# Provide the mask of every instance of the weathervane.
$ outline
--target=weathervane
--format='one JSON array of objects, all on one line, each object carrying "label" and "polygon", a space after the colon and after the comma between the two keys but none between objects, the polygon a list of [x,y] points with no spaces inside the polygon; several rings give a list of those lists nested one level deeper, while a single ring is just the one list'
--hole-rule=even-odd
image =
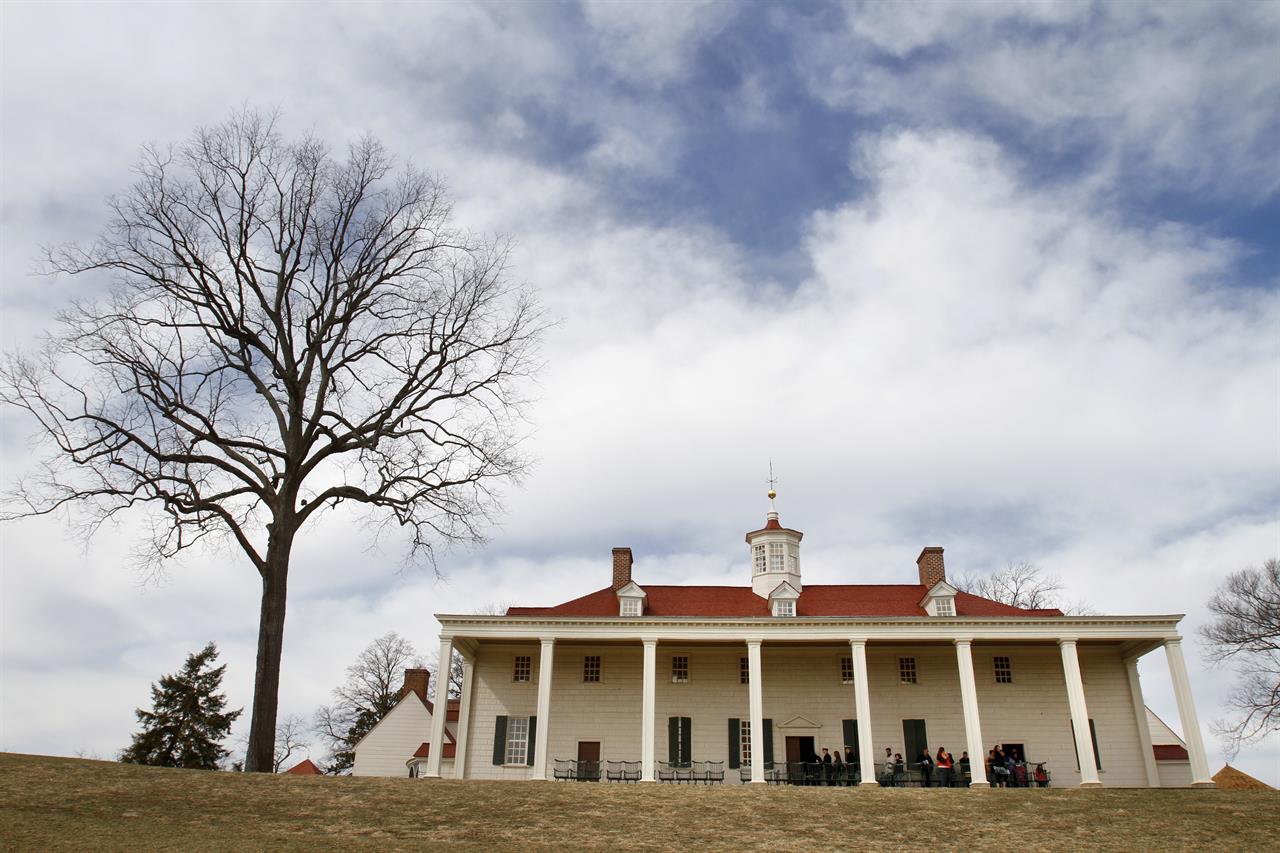
[{"label": "weathervane", "polygon": [[775,488],[776,484],[776,479],[772,467],[772,463],[770,459],[769,464],[769,475],[768,482],[770,487],[768,492],[768,496],[771,501],[776,497],[776,492]]}]

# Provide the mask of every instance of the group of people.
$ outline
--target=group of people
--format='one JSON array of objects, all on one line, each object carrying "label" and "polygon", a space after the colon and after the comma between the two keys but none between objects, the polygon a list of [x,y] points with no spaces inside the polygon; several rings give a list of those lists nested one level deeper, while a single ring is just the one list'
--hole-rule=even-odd
[{"label": "group of people", "polygon": [[992,787],[1047,787],[1049,782],[1048,774],[1043,763],[1037,763],[1032,770],[1016,748],[1012,748],[1006,752],[998,743],[988,752],[987,759],[988,778]]},{"label": "group of people", "polygon": [[[931,755],[927,748],[923,750],[914,765],[920,768],[921,784],[925,787],[932,787],[935,783],[939,787],[957,787],[966,784],[965,780],[970,774],[971,764],[967,751],[963,752],[958,762],[944,747],[939,747],[936,755]],[[903,785],[906,774],[907,764],[901,753],[894,753],[890,747],[886,747],[882,765],[882,772],[879,779],[881,785],[891,787],[899,787]]]}]

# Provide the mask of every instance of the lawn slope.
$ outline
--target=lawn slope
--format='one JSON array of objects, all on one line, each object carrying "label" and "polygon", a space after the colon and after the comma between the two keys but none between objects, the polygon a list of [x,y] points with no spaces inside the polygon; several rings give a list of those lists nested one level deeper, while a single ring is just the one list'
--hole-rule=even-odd
[{"label": "lawn slope", "polygon": [[1076,851],[1279,850],[1280,796],[1277,792],[1161,790],[945,790],[648,786],[272,776],[149,768],[73,759],[0,754],[0,850],[114,849],[145,850],[307,850],[348,848],[419,849],[811,850],[815,849]]}]

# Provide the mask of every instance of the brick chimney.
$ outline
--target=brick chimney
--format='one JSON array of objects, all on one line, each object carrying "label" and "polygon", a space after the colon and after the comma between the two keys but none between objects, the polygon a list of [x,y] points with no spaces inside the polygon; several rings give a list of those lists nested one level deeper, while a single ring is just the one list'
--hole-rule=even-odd
[{"label": "brick chimney", "polygon": [[937,582],[946,580],[942,547],[924,547],[917,560],[920,583],[927,588],[932,588]]},{"label": "brick chimney", "polygon": [[410,692],[416,693],[425,703],[428,697],[428,688],[430,676],[430,671],[424,668],[412,668],[404,670],[404,684],[400,693],[401,698]]},{"label": "brick chimney", "polygon": [[632,571],[633,557],[631,547],[614,547],[612,551],[613,576],[612,587],[615,591],[627,585],[632,579]]}]

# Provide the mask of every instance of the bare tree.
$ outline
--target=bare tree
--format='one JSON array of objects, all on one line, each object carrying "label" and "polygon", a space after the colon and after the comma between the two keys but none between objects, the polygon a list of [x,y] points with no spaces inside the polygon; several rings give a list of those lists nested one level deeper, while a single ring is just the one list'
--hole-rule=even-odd
[{"label": "bare tree", "polygon": [[[1004,567],[988,574],[968,573],[959,573],[949,581],[959,590],[1024,609],[1039,609],[1059,607],[1059,597],[1065,588],[1059,576],[1047,573],[1034,563],[1028,561],[1010,562]],[[1084,601],[1074,601],[1061,606],[1063,612],[1072,615],[1092,615],[1097,612]]]},{"label": "bare tree", "polygon": [[295,714],[290,714],[279,721],[276,731],[273,765],[273,772],[279,773],[293,755],[301,753],[309,753],[309,744],[307,737],[308,725],[304,718]]},{"label": "bare tree", "polygon": [[[452,699],[461,697],[463,682],[463,659],[461,653],[455,649],[451,656],[451,664],[447,673],[447,698]],[[437,700],[437,686],[440,682],[439,657],[437,653],[432,655],[426,667],[433,673],[429,685],[428,693],[433,702]]]},{"label": "bare tree", "polygon": [[412,644],[395,632],[390,632],[369,644],[346,670],[346,680],[332,691],[333,703],[320,707],[315,714],[314,730],[327,746],[331,754],[329,770],[336,773],[349,771],[354,758],[353,750],[356,743],[397,704],[402,695],[403,669],[410,667],[422,667],[422,661]]},{"label": "bare tree", "polygon": [[374,530],[394,524],[408,532],[411,554],[434,565],[432,549],[442,543],[477,540],[499,504],[495,488],[520,476],[526,464],[517,447],[522,383],[534,366],[542,322],[531,295],[507,280],[505,246],[477,240],[453,224],[450,203],[438,181],[412,168],[396,169],[377,142],[366,137],[335,158],[315,138],[286,143],[275,129],[275,117],[245,112],[214,128],[198,130],[185,146],[145,149],[132,188],[112,200],[110,224],[94,244],[49,251],[49,271],[72,274],[100,271],[114,277],[102,302],[78,302],[62,313],[39,353],[9,355],[0,371],[0,399],[29,412],[53,450],[35,475],[18,483],[3,509],[6,518],[46,514],[75,504],[85,511],[86,534],[129,508],[148,510],[149,534],[138,553],[148,570],[198,542],[219,539],[238,545],[262,582],[257,665],[246,770],[271,771],[288,579],[295,540],[306,522],[344,501],[361,509]]},{"label": "bare tree", "polygon": [[1199,630],[1208,645],[1207,655],[1215,662],[1233,662],[1239,679],[1226,702],[1236,713],[1236,717],[1215,723],[1215,730],[1227,742],[1229,758],[1233,758],[1242,746],[1280,730],[1280,559],[1271,558],[1261,568],[1251,567],[1230,573],[1207,603],[1215,618]]}]

